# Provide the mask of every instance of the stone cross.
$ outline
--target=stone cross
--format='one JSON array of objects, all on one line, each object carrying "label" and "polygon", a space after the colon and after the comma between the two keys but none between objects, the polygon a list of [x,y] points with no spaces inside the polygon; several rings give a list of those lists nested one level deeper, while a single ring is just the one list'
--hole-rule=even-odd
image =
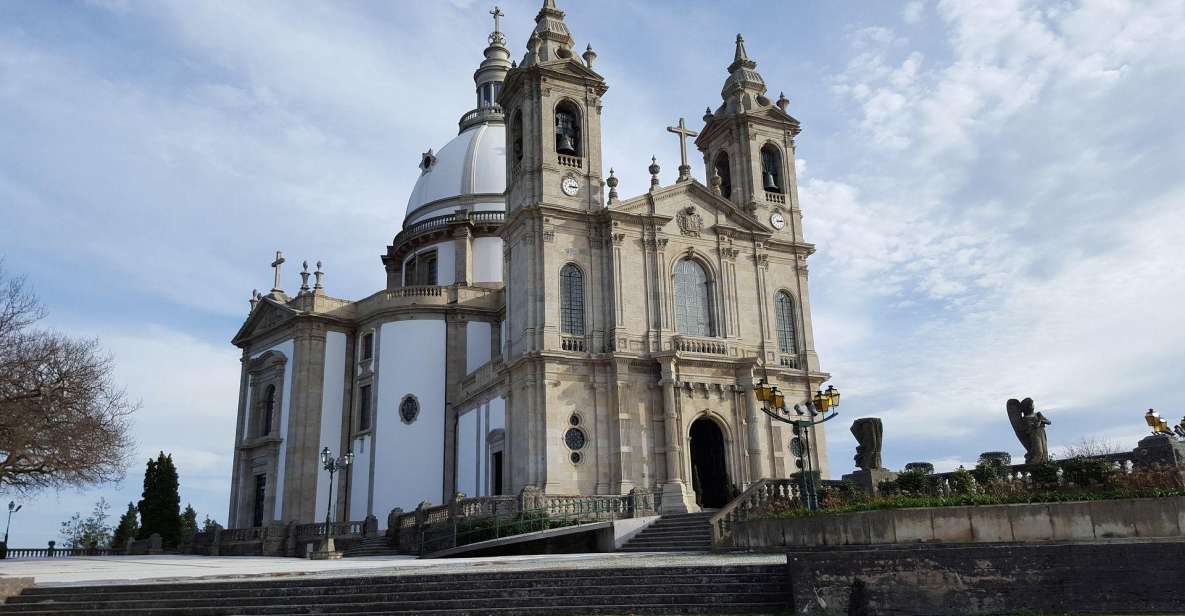
[{"label": "stone cross", "polygon": [[283,292],[280,287],[281,267],[285,260],[282,255],[282,251],[276,251],[276,256],[275,260],[271,265],[274,270],[274,287],[271,292]]},{"label": "stone cross", "polygon": [[496,5],[489,13],[493,16],[494,20],[494,32],[500,32],[500,17],[505,15],[500,9],[500,7]]},{"label": "stone cross", "polygon": [[679,122],[677,127],[667,127],[668,132],[679,135],[681,162],[679,169],[678,181],[686,181],[690,179],[690,169],[687,158],[686,138],[697,136],[699,133],[686,128],[684,118],[680,117]]}]

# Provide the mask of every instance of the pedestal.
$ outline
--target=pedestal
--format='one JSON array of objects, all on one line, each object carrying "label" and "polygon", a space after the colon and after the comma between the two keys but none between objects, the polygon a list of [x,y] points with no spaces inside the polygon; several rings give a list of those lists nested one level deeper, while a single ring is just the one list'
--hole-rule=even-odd
[{"label": "pedestal", "polygon": [[880,484],[884,482],[895,480],[898,474],[886,469],[861,469],[849,474],[843,475],[841,480],[848,481],[852,481],[858,485],[862,490],[869,494],[874,496],[878,494]]},{"label": "pedestal", "polygon": [[322,543],[317,550],[310,553],[309,558],[312,560],[337,560],[342,558],[342,553],[335,550],[334,542],[332,537],[327,537]]},{"label": "pedestal", "polygon": [[660,514],[692,513],[700,510],[699,506],[695,504],[694,496],[682,481],[672,481],[664,484],[662,488],[662,498]]}]

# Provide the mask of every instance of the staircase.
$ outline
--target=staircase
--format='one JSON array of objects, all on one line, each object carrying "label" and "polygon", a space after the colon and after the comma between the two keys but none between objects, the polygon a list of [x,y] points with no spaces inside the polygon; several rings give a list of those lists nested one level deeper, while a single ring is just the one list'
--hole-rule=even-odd
[{"label": "staircase", "polygon": [[710,551],[712,547],[712,537],[710,519],[715,510],[696,513],[686,514],[664,515],[629,540],[619,551],[628,552],[665,552]]},{"label": "staircase", "polygon": [[288,614],[422,615],[449,616],[540,614],[680,614],[783,613],[790,603],[784,565],[727,565],[723,566],[671,566],[639,568],[544,570],[389,576],[356,575],[321,578],[285,577],[264,580],[29,588],[0,606],[0,614],[53,615],[202,616]]},{"label": "staircase", "polygon": [[391,544],[389,538],[384,535],[379,536],[363,538],[358,544],[342,552],[344,558],[371,556],[385,556],[398,555],[399,553]]}]

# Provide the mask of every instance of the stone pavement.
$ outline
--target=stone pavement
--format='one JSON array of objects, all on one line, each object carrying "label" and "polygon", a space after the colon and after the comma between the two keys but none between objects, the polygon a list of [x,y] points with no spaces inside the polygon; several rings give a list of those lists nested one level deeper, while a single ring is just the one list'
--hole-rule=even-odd
[{"label": "stone pavement", "polygon": [[355,558],[332,561],[314,561],[305,559],[270,557],[215,557],[174,555],[44,559],[0,561],[0,577],[34,577],[38,586],[58,586],[126,583],[130,581],[177,583],[277,576],[337,576],[396,575],[424,573],[466,573],[504,571],[644,567],[785,564],[785,556],[780,554],[620,553],[595,554],[533,555],[421,560],[408,556],[390,556]]}]

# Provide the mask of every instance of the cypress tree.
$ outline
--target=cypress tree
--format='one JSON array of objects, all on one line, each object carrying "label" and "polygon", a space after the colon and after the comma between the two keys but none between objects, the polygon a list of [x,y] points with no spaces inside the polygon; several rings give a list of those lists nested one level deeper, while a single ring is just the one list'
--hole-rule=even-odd
[{"label": "cypress tree", "polygon": [[198,531],[197,522],[197,515],[191,504],[187,504],[185,509],[181,515],[181,538],[190,537]]},{"label": "cypress tree", "polygon": [[127,511],[120,518],[119,524],[114,533],[111,547],[117,550],[124,549],[128,540],[135,537],[139,529],[138,514],[136,507],[134,503],[129,502]]},{"label": "cypress tree", "polygon": [[146,470],[143,497],[139,504],[141,523],[139,537],[144,538],[156,533],[161,536],[163,548],[170,549],[177,547],[181,537],[182,520],[180,513],[179,481],[177,472],[170,455],[165,455],[162,450],[155,461],[150,460]]}]

